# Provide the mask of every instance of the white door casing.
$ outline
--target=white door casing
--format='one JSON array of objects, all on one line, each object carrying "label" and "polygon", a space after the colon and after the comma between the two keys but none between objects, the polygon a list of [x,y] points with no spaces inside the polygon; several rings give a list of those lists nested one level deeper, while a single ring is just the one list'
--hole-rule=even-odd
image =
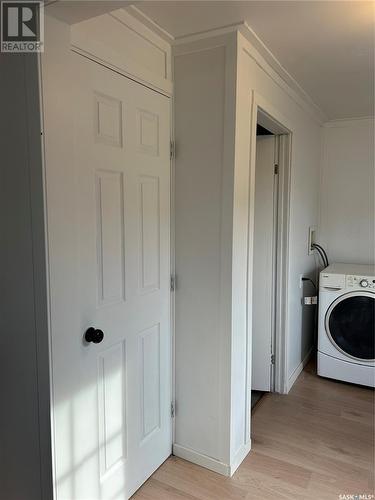
[{"label": "white door casing", "polygon": [[255,204],[254,235],[253,278],[253,311],[252,334],[252,390],[271,391],[271,365],[272,339],[274,324],[274,301],[275,287],[274,283],[275,269],[275,205],[274,194],[278,191],[274,189],[275,177],[275,158],[276,136],[258,136],[256,143]]},{"label": "white door casing", "polygon": [[[61,121],[69,108],[74,145],[72,153],[73,165],[66,165],[65,175],[53,165],[49,168],[48,124],[60,120],[55,105],[53,117],[47,105],[45,109],[46,133],[46,180],[50,265],[53,438],[56,500],[112,500],[128,498],[171,453],[171,350],[169,277],[170,273],[170,102],[168,98],[72,52],[69,58],[69,71],[72,76],[71,102],[61,103]],[[84,334],[89,326],[104,331],[104,340],[97,344],[85,342]]]}]

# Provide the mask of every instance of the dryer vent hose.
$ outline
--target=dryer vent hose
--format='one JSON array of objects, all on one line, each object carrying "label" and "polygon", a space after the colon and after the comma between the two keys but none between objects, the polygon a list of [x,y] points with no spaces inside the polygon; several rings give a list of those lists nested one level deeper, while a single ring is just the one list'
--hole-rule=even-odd
[{"label": "dryer vent hose", "polygon": [[329,263],[328,259],[327,254],[323,247],[318,244],[314,243],[310,246],[318,252],[320,256],[325,267],[328,267]]}]

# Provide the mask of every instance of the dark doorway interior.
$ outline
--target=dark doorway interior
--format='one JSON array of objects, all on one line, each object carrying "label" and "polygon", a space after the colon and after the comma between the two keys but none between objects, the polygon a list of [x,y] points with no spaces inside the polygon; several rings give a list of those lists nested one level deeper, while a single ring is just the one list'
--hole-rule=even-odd
[{"label": "dark doorway interior", "polygon": [[253,410],[264,394],[264,392],[260,391],[252,390],[251,393],[251,409]]}]

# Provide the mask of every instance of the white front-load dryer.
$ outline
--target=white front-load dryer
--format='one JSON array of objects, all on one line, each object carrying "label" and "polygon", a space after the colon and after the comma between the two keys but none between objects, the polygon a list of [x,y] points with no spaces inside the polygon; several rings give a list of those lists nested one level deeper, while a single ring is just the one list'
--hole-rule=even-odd
[{"label": "white front-load dryer", "polygon": [[337,263],[329,266],[320,273],[319,300],[318,351],[318,375],[348,382],[375,387],[375,266],[358,265]]}]

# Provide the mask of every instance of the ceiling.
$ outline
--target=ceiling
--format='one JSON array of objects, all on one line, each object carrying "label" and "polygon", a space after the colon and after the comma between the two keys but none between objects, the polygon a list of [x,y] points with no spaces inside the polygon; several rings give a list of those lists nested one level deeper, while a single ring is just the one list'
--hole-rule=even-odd
[{"label": "ceiling", "polygon": [[187,35],[246,21],[249,26],[264,43],[282,65],[326,115],[331,120],[374,115],[374,48],[375,2],[371,1],[221,1],[158,1],[136,1],[136,7],[174,37],[178,39]]},{"label": "ceiling", "polygon": [[68,24],[75,24],[100,15],[104,14],[113,10],[126,7],[135,2],[134,1],[118,0],[44,0],[47,13]]}]

